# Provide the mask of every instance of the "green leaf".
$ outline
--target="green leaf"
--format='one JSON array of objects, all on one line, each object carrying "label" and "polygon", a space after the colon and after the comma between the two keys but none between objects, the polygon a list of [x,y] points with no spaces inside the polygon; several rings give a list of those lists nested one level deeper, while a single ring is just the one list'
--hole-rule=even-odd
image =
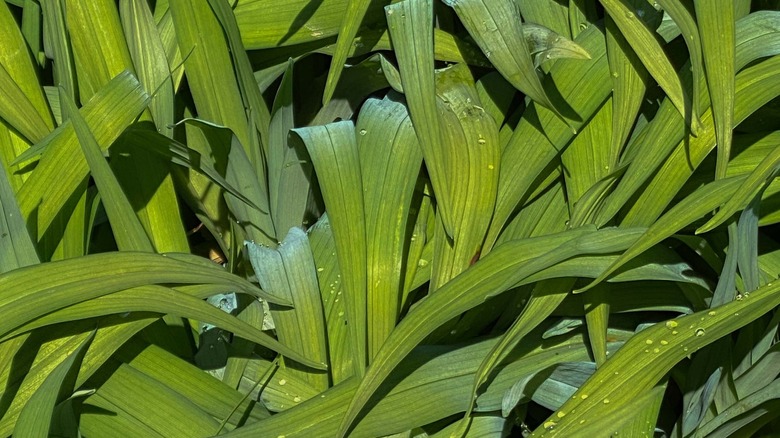
[{"label": "green leaf", "polygon": [[[132,62],[124,36],[117,9],[116,2],[109,0],[99,0],[87,3],[71,0],[65,0],[65,17],[73,53],[74,64],[77,72],[78,90],[82,105],[88,101],[113,78],[129,69],[134,75]],[[90,29],[90,32],[83,32],[82,29]]]},{"label": "green leaf", "polygon": [[127,44],[139,81],[152,96],[149,109],[158,132],[168,137],[172,136],[172,125],[174,121],[173,85],[164,47],[148,4],[139,0],[122,0],[119,5],[124,33]]},{"label": "green leaf", "polygon": [[119,250],[155,252],[155,249],[112,171],[102,155],[101,150],[90,130],[74,103],[61,88],[60,99],[64,107],[71,116],[70,118],[88,165],[102,198]]},{"label": "green leaf", "polygon": [[453,181],[449,181],[450,176],[447,172],[447,165],[450,158],[445,148],[438,112],[434,71],[433,42],[433,0],[405,0],[385,7],[385,12],[399,65],[401,80],[411,119],[418,137],[423,156],[435,191],[439,194],[439,212],[447,235],[452,236],[455,229],[455,212],[450,204]]},{"label": "green leaf", "polygon": [[276,95],[273,106],[269,131],[269,140],[267,162],[269,182],[270,210],[275,228],[281,232],[303,224],[310,188],[309,180],[312,170],[311,163],[307,162],[308,158],[304,146],[299,142],[291,142],[289,131],[295,127],[294,120],[293,87],[293,70],[294,62],[290,60]]},{"label": "green leaf", "polygon": [[486,299],[504,291],[525,277],[545,268],[577,255],[616,252],[629,246],[642,231],[635,229],[623,230],[611,229],[595,231],[591,228],[582,228],[539,238],[506,242],[498,247],[484,258],[416,306],[401,322],[388,339],[363,378],[339,427],[339,437],[345,434],[381,384],[404,357],[429,334],[452,318],[480,304]]},{"label": "green leaf", "polygon": [[354,39],[365,16],[367,11],[372,3],[371,0],[348,0],[345,11],[338,34],[335,51],[331,63],[327,78],[323,98],[323,104],[327,104],[333,95]]},{"label": "green leaf", "polygon": [[72,373],[78,370],[78,364],[83,358],[86,351],[94,337],[94,331],[86,336],[82,336],[83,340],[77,348],[71,353],[47,376],[42,384],[29,399],[20,413],[14,429],[14,435],[34,438],[50,436],[50,426],[55,405],[62,399],[64,395],[74,390],[68,387],[66,380],[70,376],[73,381],[76,375]]},{"label": "green leaf", "polygon": [[[21,409],[43,381],[34,377],[49,375],[64,358],[75,350],[83,340],[72,334],[85,333],[95,330],[94,321],[72,323],[67,327],[53,327],[46,330],[39,330],[29,337],[25,335],[15,339],[22,341],[17,347],[28,341],[41,346],[40,349],[26,349],[12,350],[15,355],[8,356],[9,360],[29,361],[32,365],[25,375],[9,376],[10,367],[3,368],[4,381],[8,381],[8,386],[4,387],[4,394],[15,395],[0,423],[0,433],[10,436]],[[101,321],[105,325],[97,330],[94,339],[81,364],[75,387],[81,386],[102,365],[108,360],[113,353],[133,335],[157,319],[155,318],[112,319],[108,318]]]},{"label": "green leaf", "polygon": [[764,158],[752,171],[747,177],[742,184],[709,221],[700,227],[696,232],[700,234],[709,231],[722,224],[738,211],[746,207],[749,202],[763,189],[766,189],[774,179],[777,167],[780,162],[780,148],[775,148],[767,154]]},{"label": "green leaf", "polygon": [[[268,211],[268,200],[266,183],[262,176],[255,173],[252,163],[247,156],[243,147],[239,143],[237,135],[227,127],[203,120],[188,118],[178,123],[186,123],[194,127],[202,133],[204,139],[212,150],[212,155],[226,156],[227,162],[220,160],[220,166],[226,166],[226,182],[233,186],[242,195],[241,199],[248,199],[252,202],[247,204],[231,196],[226,196],[225,199],[237,223],[243,227],[248,239],[267,245],[277,245],[277,233]],[[204,189],[208,191],[208,184]],[[191,179],[196,175],[190,175]]]},{"label": "green leaf", "polygon": [[[549,97],[537,72],[523,33],[523,26],[519,11],[513,2],[508,1],[460,0],[448,0],[444,3],[454,8],[465,27],[497,70],[514,86],[535,101],[549,109],[568,124],[564,117],[565,109],[556,107]],[[552,60],[552,53],[547,53],[544,58]],[[565,115],[571,117],[570,113]]]},{"label": "green leaf", "polygon": [[38,142],[54,128],[54,122],[44,96],[43,90],[37,79],[37,73],[22,34],[7,4],[3,3],[0,8],[0,42],[0,77],[0,118],[6,121],[17,130],[30,142]]},{"label": "green leaf", "polygon": [[[226,272],[211,261],[196,256],[180,254],[159,255],[127,251],[93,255],[56,262],[47,263],[14,270],[0,276],[0,284],[5,285],[0,300],[0,307],[14,313],[14,317],[7,318],[0,325],[0,333],[5,333],[42,315],[64,307],[114,292],[142,285],[170,283],[195,284],[202,283],[224,285],[254,296],[260,296],[256,288],[246,281]],[[289,305],[284,299],[276,299],[277,303]],[[96,271],[93,266],[101,266]]]},{"label": "green leaf", "polygon": [[[264,248],[247,241],[250,262],[261,286],[293,304],[294,309],[290,310],[272,306],[271,311],[278,337],[281,342],[304,357],[323,363],[327,363],[327,349],[325,333],[325,320],[316,275],[316,268],[307,236],[300,228],[294,227],[288,233],[277,249]],[[294,376],[305,381],[319,392],[328,388],[328,375],[324,373],[313,373],[308,370],[297,370],[291,367],[290,372]]]},{"label": "green leaf", "polygon": [[731,197],[745,177],[733,177],[728,179],[715,181],[699,189],[678,203],[665,214],[651,225],[640,239],[639,239],[629,248],[606,270],[587,286],[574,292],[584,292],[607,278],[621,266],[644,251],[710,212]]},{"label": "green leaf", "polygon": [[[533,199],[531,191],[536,187],[534,183],[539,175],[552,175],[549,169],[552,163],[573,137],[572,131],[551,112],[534,103],[526,109],[503,152],[501,159],[498,193],[494,216],[486,240],[483,252],[490,250],[515,209],[527,200]],[[592,55],[592,60],[560,60],[555,63],[548,79],[558,91],[567,104],[573,108],[583,121],[589,120],[603,104],[612,90],[603,31],[596,26],[591,26],[580,34],[575,41]],[[576,123],[574,128],[581,129],[582,123]],[[545,189],[548,185],[539,185],[539,189]]]},{"label": "green leaf", "polygon": [[[405,371],[399,374],[399,380],[387,382],[387,390],[374,407],[356,425],[354,436],[385,436],[389,433],[406,431],[419,425],[428,424],[464,411],[469,404],[470,386],[474,378],[474,372],[486,354],[496,342],[495,338],[459,346],[424,346],[417,349],[398,366]],[[259,433],[275,436],[334,436],[351,397],[359,383],[357,378],[353,378],[292,409],[287,410],[260,422],[238,429],[227,435],[232,438],[255,436]],[[538,331],[511,358],[506,365],[501,365],[485,391],[478,399],[478,412],[499,411],[504,393],[517,381],[536,372],[540,368],[545,368],[564,362],[588,361],[588,353],[581,336],[541,344]]]},{"label": "green leaf", "polygon": [[[625,215],[622,224],[629,225],[646,224],[659,216],[692,173],[716,145],[715,135],[712,123],[712,113],[708,111],[702,115],[703,127],[698,137],[691,137],[681,140],[663,165],[650,181],[643,184],[644,190]],[[736,86],[734,122],[739,123],[775,96],[780,95],[780,81],[773,73],[780,64],[780,56],[775,56],[745,69],[737,75]]]},{"label": "green leaf", "polygon": [[[125,364],[121,364],[98,389],[96,393],[84,401],[86,411],[94,414],[81,414],[81,429],[84,434],[97,435],[111,434],[111,430],[125,430],[131,433],[146,436],[185,437],[201,434],[205,431],[218,431],[219,421],[207,414],[194,403],[163,383]],[[102,421],[99,416],[105,416],[105,410],[116,414]],[[148,394],[154,394],[154,402],[138,402],[148,398]]]},{"label": "green leaf", "polygon": [[199,118],[227,127],[233,131],[249,156],[253,156],[249,149],[252,144],[246,114],[233,67],[225,34],[213,10],[206,2],[189,0],[170,0],[170,8],[180,52],[186,56],[184,62],[187,79]]},{"label": "green leaf", "polygon": [[224,178],[213,166],[209,165],[198,152],[175,140],[167,137],[151,129],[142,122],[128,127],[122,135],[126,137],[126,141],[144,149],[172,163],[197,172],[205,177],[233,196],[250,206],[259,210],[260,208],[230,184]]},{"label": "green leaf", "polygon": [[[354,24],[345,24],[345,12],[349,6],[349,0],[326,0],[314,7],[308,0],[291,0],[280,4],[272,0],[242,0],[235,5],[234,11],[244,44],[249,49],[259,49],[300,44],[325,39],[330,42],[334,42],[334,36],[347,26],[357,26],[361,20]],[[362,21],[366,25],[381,22],[384,2],[366,2],[368,6]],[[353,36],[345,40],[348,47],[352,44]],[[359,11],[356,9],[353,13],[355,18]]]},{"label": "green leaf", "polygon": [[36,264],[40,262],[35,245],[28,231],[15,197],[14,192],[4,166],[0,171],[0,274],[22,267]]},{"label": "green leaf", "polygon": [[[187,287],[171,288],[155,285],[148,285],[130,288],[74,304],[52,312],[19,327],[3,337],[8,338],[39,328],[59,323],[116,314],[127,314],[127,312],[149,312],[173,315],[211,324],[231,332],[235,335],[283,354],[298,352],[288,347],[289,343],[282,341],[281,343],[262,331],[228,314],[204,301],[206,297],[228,290],[223,286],[201,287],[191,292]],[[277,298],[266,293],[258,293],[266,299],[276,300]]]},{"label": "green leaf", "polygon": [[[87,177],[89,168],[83,154],[78,153],[79,147],[73,124],[69,121],[56,129],[43,142],[28,150],[31,154],[18,157],[17,162],[21,162],[43,151],[40,162],[20,190],[17,197],[22,214],[31,222],[30,216],[35,212],[38,220],[32,222],[33,227],[37,224],[37,234],[42,235],[49,227],[54,219],[83,180]],[[81,109],[83,117],[101,148],[105,150],[138,115],[148,104],[149,95],[145,93],[135,77],[130,72],[122,72],[104,87]]]},{"label": "green leaf", "polygon": [[466,412],[465,420],[471,415],[480,387],[485,383],[496,368],[523,339],[527,335],[544,321],[558,306],[564,300],[574,284],[573,280],[569,278],[563,278],[539,282],[536,286],[521,313],[512,325],[501,337],[499,341],[486,355],[475,374],[475,378],[472,388],[472,402]]},{"label": "green leaf", "polygon": [[437,228],[434,248],[431,283],[432,292],[467,268],[479,258],[485,234],[489,225],[489,219],[494,209],[499,173],[500,149],[498,128],[493,120],[479,104],[479,98],[469,71],[463,63],[437,72],[437,89],[439,96],[439,119],[445,128],[441,133],[442,145],[446,154],[445,170],[448,175],[459,175],[458,179],[451,178],[450,192],[437,197],[438,205],[445,201],[450,205],[455,231],[451,239],[441,233],[441,229]]},{"label": "green leaf", "polygon": [[404,276],[405,247],[410,238],[408,228],[412,200],[423,157],[406,107],[397,95],[390,95],[381,100],[371,98],[365,102],[360,113],[356,128],[358,135],[357,142],[360,158],[365,215],[367,247],[367,289],[368,353],[370,359],[374,356],[394,328],[400,315],[401,296]]},{"label": "green leaf", "polygon": [[641,62],[629,44],[620,32],[613,20],[608,15],[605,19],[607,56],[613,84],[612,105],[612,130],[610,142],[610,152],[609,165],[612,169],[618,165],[623,148],[631,133],[644,96],[648,86],[647,70],[642,66]]},{"label": "green leaf", "polygon": [[46,57],[53,59],[53,71],[54,83],[66,89],[69,95],[75,100],[77,91],[75,73],[71,48],[68,40],[64,14],[64,4],[61,2],[42,2],[40,6],[42,10],[44,22],[43,35],[44,48]]},{"label": "green leaf", "polygon": [[599,0],[650,74],[664,91],[674,106],[694,132],[698,132],[700,128],[699,116],[684,89],[681,81],[659,40],[648,25],[640,16],[648,13],[648,9],[652,10],[646,2],[638,2],[637,6],[633,5],[631,0]]},{"label": "green leaf", "polygon": [[754,292],[747,298],[729,303],[712,310],[708,310],[660,323],[642,331],[633,337],[582,386],[573,397],[556,412],[549,417],[545,425],[554,427],[548,429],[540,428],[531,436],[570,436],[571,432],[581,430],[581,421],[597,422],[600,427],[610,427],[608,421],[600,420],[614,410],[613,406],[637,406],[637,397],[652,389],[661,378],[676,364],[689,355],[753,321],[780,304],[780,286],[771,283]]},{"label": "green leaf", "polygon": [[327,332],[329,355],[329,368],[333,384],[337,385],[354,375],[353,356],[346,312],[346,299],[342,299],[344,288],[338,258],[336,254],[336,245],[327,212],[310,228],[308,236],[314,259],[317,266],[317,274],[324,313],[327,325]]},{"label": "green leaf", "polygon": [[349,334],[352,347],[352,359],[355,375],[362,375],[367,361],[367,317],[366,313],[367,295],[366,229],[360,160],[353,123],[346,121],[326,125],[295,129],[292,132],[299,136],[306,146],[317,174],[336,245],[336,253],[339,265],[350,269],[342,269],[342,279],[345,293],[343,297],[346,310]]},{"label": "green leaf", "polygon": [[726,170],[730,156],[734,119],[736,63],[735,56],[736,47],[735,24],[735,7],[733,1],[709,1],[695,0],[694,5],[701,38],[702,52],[712,108],[716,139],[718,147],[717,154],[716,177],[721,178],[726,177]]}]

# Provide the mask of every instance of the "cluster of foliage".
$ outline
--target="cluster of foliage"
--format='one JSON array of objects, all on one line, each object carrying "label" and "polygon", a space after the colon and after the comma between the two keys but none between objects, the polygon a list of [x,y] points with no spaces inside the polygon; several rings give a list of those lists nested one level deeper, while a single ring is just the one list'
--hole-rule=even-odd
[{"label": "cluster of foliage", "polygon": [[367,0],[5,0],[0,9],[0,436],[286,437],[613,436],[770,436],[780,428],[780,242],[780,186],[774,179],[780,160],[780,13],[775,0],[403,0],[390,3]]}]

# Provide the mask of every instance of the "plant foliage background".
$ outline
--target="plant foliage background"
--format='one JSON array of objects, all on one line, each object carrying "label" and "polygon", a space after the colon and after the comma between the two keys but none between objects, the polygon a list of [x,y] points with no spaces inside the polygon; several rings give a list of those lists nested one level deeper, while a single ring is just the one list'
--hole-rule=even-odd
[{"label": "plant foliage background", "polygon": [[8,0],[0,3],[0,360],[0,436],[181,436],[355,437],[496,436],[774,436],[780,428],[780,311],[779,185],[774,181],[780,158],[780,13],[774,0],[404,0],[391,3],[366,0],[95,0]]}]

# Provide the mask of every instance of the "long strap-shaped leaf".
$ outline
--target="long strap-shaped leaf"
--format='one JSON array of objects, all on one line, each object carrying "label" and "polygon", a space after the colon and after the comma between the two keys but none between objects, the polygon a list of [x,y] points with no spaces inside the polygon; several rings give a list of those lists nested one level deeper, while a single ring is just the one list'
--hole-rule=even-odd
[{"label": "long strap-shaped leaf", "polygon": [[403,91],[406,97],[411,119],[418,137],[426,165],[435,191],[438,195],[438,209],[447,235],[453,236],[455,225],[453,208],[450,204],[450,185],[454,184],[447,172],[448,154],[444,149],[441,136],[435,84],[433,48],[433,0],[405,0],[386,7],[385,11],[394,48],[399,64]]},{"label": "long strap-shaped leaf", "polygon": [[79,346],[70,354],[47,376],[43,383],[30,398],[21,411],[14,429],[14,435],[35,438],[44,438],[49,436],[51,421],[55,405],[59,401],[59,394],[70,392],[72,388],[63,390],[62,386],[72,382],[67,381],[68,376],[83,358],[84,354],[94,337],[94,331],[83,338]]},{"label": "long strap-shaped leaf", "polygon": [[482,384],[486,382],[489,376],[496,368],[519,343],[527,335],[544,321],[558,306],[566,297],[574,284],[575,279],[569,278],[563,278],[540,282],[535,288],[522,312],[509,329],[501,337],[499,341],[487,354],[477,370],[472,388],[471,402],[461,425],[466,425],[476,403],[478,392]]},{"label": "long strap-shaped leaf", "polygon": [[420,303],[404,318],[385,343],[365,375],[351,402],[339,429],[339,436],[345,436],[361,411],[366,408],[371,397],[402,359],[407,355],[432,332],[452,318],[482,303],[488,298],[501,293],[527,276],[567,259],[582,254],[600,254],[620,251],[630,245],[641,233],[642,229],[608,229],[595,232],[593,228],[581,228],[538,238],[507,242],[495,248],[490,254]]},{"label": "long strap-shaped leaf", "polygon": [[34,243],[28,231],[15,197],[14,192],[4,166],[0,170],[0,229],[2,233],[0,237],[0,274],[25,266],[33,265],[40,262]]},{"label": "long strap-shaped leaf", "polygon": [[236,135],[249,156],[252,156],[248,149],[251,144],[247,118],[224,32],[208,2],[189,0],[173,0],[169,3],[179,47],[182,54],[186,57],[184,62],[188,82],[197,110],[198,117],[230,128]]},{"label": "long strap-shaped leaf", "polygon": [[[355,437],[375,437],[403,431],[463,412],[469,404],[470,388],[476,370],[483,358],[496,343],[496,338],[454,348],[450,346],[422,346],[409,355],[400,366],[403,377],[400,382],[388,382],[387,389],[376,406],[361,419],[354,431]],[[275,437],[279,435],[309,437],[333,437],[347,408],[347,403],[357,389],[358,379],[353,378],[331,388],[326,392],[294,409],[289,409],[260,422],[237,429],[227,435],[232,438],[241,437],[254,437],[260,434]],[[479,411],[496,411],[501,409],[504,394],[519,380],[532,376],[538,371],[561,363],[589,361],[588,351],[580,334],[558,340],[549,340],[540,348],[542,331],[536,331],[506,365],[501,366],[478,401]]]},{"label": "long strap-shaped leaf", "polygon": [[[271,310],[277,334],[280,341],[303,356],[323,363],[327,362],[327,349],[325,333],[326,327],[321,299],[317,282],[316,268],[307,236],[302,229],[296,227],[290,229],[283,242],[275,249],[260,246],[250,242],[247,243],[249,258],[261,286],[267,290],[273,291],[293,303],[294,309],[281,309],[272,305]],[[319,392],[328,388],[328,375],[324,373],[312,373],[308,370],[291,369],[292,376],[305,381]]]},{"label": "long strap-shaped leaf", "polygon": [[[89,168],[83,154],[79,153],[78,141],[72,123],[68,122],[55,129],[41,144],[41,148],[32,148],[28,150],[31,155],[24,157],[20,156],[17,161],[27,159],[45,150],[38,165],[17,194],[21,211],[27,218],[37,207],[38,233],[42,235],[49,227],[53,219],[87,175]],[[81,109],[83,117],[101,148],[106,149],[148,104],[149,96],[130,72],[125,71],[119,74],[105,86]]]},{"label": "long strap-shaped leaf", "polygon": [[334,56],[333,56],[327,78],[322,102],[324,106],[329,102],[335,90],[346,60],[353,45],[354,39],[372,0],[347,0],[347,8],[339,30]]},{"label": "long strap-shaped leaf", "polygon": [[629,0],[600,0],[603,6],[637,54],[648,71],[662,88],[676,108],[686,121],[690,119],[690,125],[695,133],[700,127],[700,123],[696,109],[692,107],[690,99],[683,88],[682,83],[658,39],[637,14],[639,13],[631,4]]},{"label": "long strap-shaped leaf", "polygon": [[[504,149],[501,159],[501,171],[494,217],[490,227],[483,252],[488,251],[497,240],[508,219],[523,200],[529,198],[535,181],[573,138],[572,131],[551,112],[534,102],[525,112]],[[586,121],[592,117],[611,93],[612,87],[606,55],[606,46],[602,29],[597,26],[591,26],[578,36],[575,41],[591,54],[593,59],[586,61],[564,59],[556,62],[548,78],[566,102]],[[579,128],[582,124],[578,123],[574,126]]]},{"label": "long strap-shaped leaf", "polygon": [[34,65],[23,37],[8,5],[4,4],[0,6],[0,70],[0,117],[16,129],[30,142],[38,142],[54,128],[54,122],[44,96],[43,91],[38,81]]},{"label": "long strap-shaped leaf", "polygon": [[357,125],[366,220],[367,256],[367,297],[368,345],[369,359],[374,356],[396,325],[400,312],[405,246],[409,241],[408,230],[409,212],[422,161],[422,155],[406,106],[394,95],[381,100],[370,99],[363,105]]},{"label": "long strap-shaped leaf", "polygon": [[72,123],[83,152],[101,196],[119,249],[124,250],[154,252],[155,248],[144,229],[127,197],[103,156],[101,150],[84,119],[78,110],[74,102],[65,94],[64,89],[60,88],[60,102],[70,115],[70,119]]},{"label": "long strap-shaped leaf", "polygon": [[306,146],[318,176],[336,244],[336,254],[341,267],[348,326],[352,346],[354,375],[363,375],[367,361],[366,278],[366,230],[360,160],[352,122],[340,122],[327,125],[296,129],[292,131],[300,136]]},{"label": "long strap-shaped leaf", "polygon": [[717,143],[717,153],[716,178],[724,178],[730,155],[734,117],[735,85],[735,47],[736,43],[735,30],[735,8],[733,0],[694,0],[701,41],[709,92],[712,105],[713,118]]},{"label": "long strap-shaped leaf", "polygon": [[632,405],[639,396],[652,389],[661,378],[677,363],[698,350],[754,321],[780,304],[780,284],[770,283],[739,301],[733,301],[714,310],[707,310],[657,324],[636,334],[580,388],[573,397],[548,418],[544,428],[537,429],[530,437],[568,437],[578,432],[584,423],[593,427],[601,426],[603,430],[611,430],[612,426],[603,418],[617,406]]},{"label": "long strap-shaped leaf", "polygon": [[445,3],[454,8],[467,30],[499,72],[514,86],[537,102],[554,112],[563,121],[568,122],[547,95],[536,69],[523,33],[523,25],[519,11],[512,0],[445,0]]},{"label": "long strap-shaped leaf", "polygon": [[171,74],[161,38],[148,4],[140,0],[122,0],[119,4],[122,22],[126,41],[138,78],[141,83],[150,94],[154,94],[150,103],[149,109],[158,132],[172,138],[172,125],[174,121],[174,92]]},{"label": "long strap-shaped leaf", "polygon": [[644,251],[710,212],[731,197],[745,177],[743,176],[713,182],[697,190],[676,205],[660,218],[653,223],[642,236],[629,248],[606,270],[596,279],[587,286],[575,292],[582,292],[605,280],[621,266]]}]

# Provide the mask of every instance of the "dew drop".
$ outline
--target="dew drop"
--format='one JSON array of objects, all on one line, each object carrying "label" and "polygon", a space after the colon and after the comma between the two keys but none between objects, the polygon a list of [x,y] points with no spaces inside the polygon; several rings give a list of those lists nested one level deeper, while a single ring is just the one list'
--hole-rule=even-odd
[{"label": "dew drop", "polygon": [[648,345],[649,345],[653,344],[653,340],[649,339],[648,339],[644,342]]},{"label": "dew drop", "polygon": [[489,170],[492,170],[496,167],[492,164],[490,164],[487,166]]},{"label": "dew drop", "polygon": [[676,321],[672,320],[668,321],[665,323],[666,327],[670,329],[674,328],[678,326],[678,324]]},{"label": "dew drop", "polygon": [[633,19],[635,17],[633,13],[632,12],[628,12],[625,14],[626,18],[631,19]]},{"label": "dew drop", "polygon": [[617,78],[619,77],[619,73],[617,72],[612,72],[611,75],[613,78]]},{"label": "dew drop", "polygon": [[587,399],[589,397],[588,394],[583,394],[579,397],[583,400]]},{"label": "dew drop", "polygon": [[581,419],[583,420],[580,420],[579,424],[583,424],[587,421],[585,419]]},{"label": "dew drop", "polygon": [[359,132],[360,135],[363,136],[367,134],[367,130],[365,129],[361,129]]},{"label": "dew drop", "polygon": [[279,380],[279,385],[282,386],[286,384],[288,382],[284,379],[280,379],[282,380]]},{"label": "dew drop", "polygon": [[418,262],[418,267],[426,267],[429,263],[428,261],[424,259],[420,259]]},{"label": "dew drop", "polygon": [[605,398],[602,402],[604,404],[609,404],[610,402],[610,400]]},{"label": "dew drop", "polygon": [[705,334],[705,330],[702,328],[697,328],[695,332],[695,336],[699,337],[704,335]]},{"label": "dew drop", "polygon": [[716,314],[716,312],[714,311],[710,311],[709,313],[708,311],[708,316],[715,316]]},{"label": "dew drop", "polygon": [[668,341],[664,340],[661,340],[660,343],[662,345],[668,345]]},{"label": "dew drop", "polygon": [[548,421],[544,423],[543,427],[548,430],[553,430],[557,423],[553,421]]},{"label": "dew drop", "polygon": [[677,335],[678,333],[678,331],[674,330],[672,331],[672,335]]},{"label": "dew drop", "polygon": [[324,268],[323,267],[319,267],[318,269],[317,267],[317,272],[323,272],[324,270]]},{"label": "dew drop", "polygon": [[301,402],[301,398],[299,396],[295,396],[293,399],[293,400],[295,403],[299,403]]},{"label": "dew drop", "polygon": [[566,413],[562,411],[558,411],[556,414],[557,417],[559,418],[563,418],[566,414]]},{"label": "dew drop", "polygon": [[659,348],[655,348],[654,347],[653,352],[657,354],[658,352],[659,354],[660,350]]}]

